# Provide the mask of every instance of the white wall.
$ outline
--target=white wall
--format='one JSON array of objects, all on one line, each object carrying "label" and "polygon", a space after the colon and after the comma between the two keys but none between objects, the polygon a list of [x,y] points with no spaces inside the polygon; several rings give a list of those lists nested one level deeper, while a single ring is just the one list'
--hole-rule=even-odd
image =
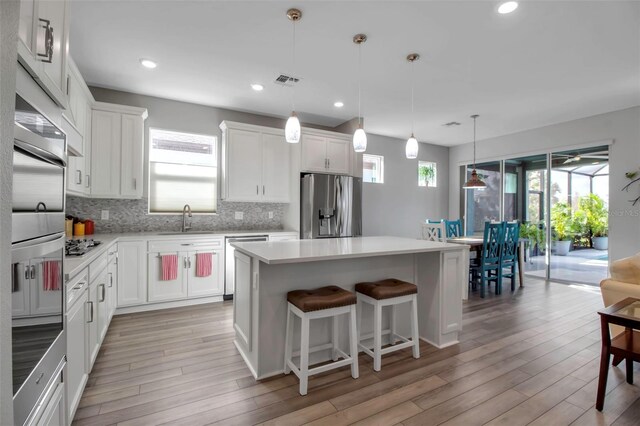
[{"label": "white wall", "polygon": [[[384,184],[363,183],[363,236],[387,235],[416,238],[420,236],[421,230],[420,223],[429,218],[434,219],[447,218],[449,198],[449,148],[420,142],[418,159],[408,160],[405,156],[405,140],[396,139],[383,136],[368,134],[367,154],[384,155]],[[418,187],[418,160],[435,162],[437,166],[437,188]]]},{"label": "white wall", "polygon": [[10,271],[11,263],[11,221],[13,128],[14,118],[18,22],[19,18],[19,1],[4,1],[0,2],[0,142],[0,209],[0,424],[5,425],[13,424],[13,398],[11,360],[11,275]]},{"label": "white wall", "polygon": [[[638,170],[640,166],[640,106],[623,110],[553,125],[509,135],[479,141],[477,145],[478,162],[500,158],[521,156],[527,154],[561,150],[565,147],[610,140],[615,140],[610,149],[610,197],[609,201],[610,211],[609,250],[611,260],[629,256],[640,251],[640,205],[632,206],[628,200],[636,198],[640,193],[640,185],[636,185],[628,194],[619,190],[629,181],[624,175],[627,171]],[[450,175],[449,214],[453,217],[460,217],[460,192],[459,165],[472,162],[473,151],[471,143],[454,147],[450,151]]]}]

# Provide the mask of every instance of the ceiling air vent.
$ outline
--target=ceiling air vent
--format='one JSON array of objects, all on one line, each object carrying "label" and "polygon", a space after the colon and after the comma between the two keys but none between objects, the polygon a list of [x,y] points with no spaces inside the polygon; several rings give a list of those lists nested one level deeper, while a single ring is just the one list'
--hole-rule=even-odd
[{"label": "ceiling air vent", "polygon": [[444,124],[442,125],[448,127],[460,126],[461,124],[460,122],[452,121]]},{"label": "ceiling air vent", "polygon": [[300,81],[300,78],[286,75],[285,74],[281,74],[275,79],[274,83],[275,83],[279,85],[286,86],[290,87],[296,84]]}]

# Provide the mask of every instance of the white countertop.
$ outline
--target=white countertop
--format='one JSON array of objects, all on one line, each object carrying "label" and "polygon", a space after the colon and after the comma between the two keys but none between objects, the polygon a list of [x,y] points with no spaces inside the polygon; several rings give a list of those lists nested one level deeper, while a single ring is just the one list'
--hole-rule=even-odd
[{"label": "white countertop", "polygon": [[444,251],[469,250],[467,245],[435,242],[416,239],[385,236],[375,237],[340,238],[288,241],[232,243],[231,245],[244,254],[256,258],[265,263],[272,264],[298,263],[328,260],[354,258],[418,253]]},{"label": "white countertop", "polygon": [[154,240],[171,240],[190,239],[223,238],[229,236],[252,235],[283,234],[298,233],[295,231],[281,230],[239,230],[193,231],[182,233],[178,232],[172,233],[147,232],[133,233],[120,233],[88,235],[83,238],[91,238],[102,243],[82,256],[70,256],[64,258],[64,266],[65,282],[77,275],[93,261],[106,252],[111,246],[119,241]]}]

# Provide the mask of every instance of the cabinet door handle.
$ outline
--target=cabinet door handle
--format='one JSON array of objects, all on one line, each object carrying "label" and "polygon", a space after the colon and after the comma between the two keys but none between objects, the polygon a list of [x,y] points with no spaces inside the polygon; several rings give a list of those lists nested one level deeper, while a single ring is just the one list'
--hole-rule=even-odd
[{"label": "cabinet door handle", "polygon": [[92,301],[88,301],[87,304],[90,305],[90,319],[86,322],[89,323],[93,323],[94,319],[94,302]]},{"label": "cabinet door handle", "polygon": [[31,265],[31,269],[30,276],[31,279],[35,279],[36,277],[36,267],[35,265]]},{"label": "cabinet door handle", "polygon": [[99,302],[104,302],[106,298],[106,285],[104,284],[100,284],[99,287],[101,289],[101,293]]},{"label": "cabinet door handle", "polygon": [[86,176],[86,181],[85,185],[88,189],[90,186],[90,176],[88,173]]},{"label": "cabinet door handle", "polygon": [[79,283],[73,287],[73,290],[80,290],[85,284],[85,282],[81,282]]},{"label": "cabinet door handle", "polygon": [[262,194],[265,195],[265,187],[263,184],[262,190]]},{"label": "cabinet door handle", "polygon": [[259,185],[256,185],[256,195],[259,195]]},{"label": "cabinet door handle", "polygon": [[135,178],[133,178],[133,189],[136,190],[137,190],[137,179]]},{"label": "cabinet door handle", "polygon": [[111,288],[113,285],[113,273],[109,272],[111,273],[108,273],[109,277],[109,287]]},{"label": "cabinet door handle", "polygon": [[16,263],[12,265],[12,293],[18,292],[19,290],[19,271],[18,269],[19,265],[20,264]]},{"label": "cabinet door handle", "polygon": [[187,257],[184,257],[183,260],[184,268],[186,269],[188,268],[187,263]]},{"label": "cabinet door handle", "polygon": [[76,184],[81,185],[82,183],[82,174],[81,170],[76,170]]},{"label": "cabinet door handle", "polygon": [[188,260],[188,268],[190,269],[192,265],[191,263],[191,259],[189,257]]},{"label": "cabinet door handle", "polygon": [[45,38],[44,42],[45,52],[43,53],[37,53],[37,56],[41,58],[41,62],[50,63],[52,62],[53,53],[54,45],[54,32],[51,26],[50,20],[39,18],[39,21],[42,23],[41,28],[45,29]]},{"label": "cabinet door handle", "polygon": [[327,168],[330,168],[330,158],[328,158],[327,161]]},{"label": "cabinet door handle", "polygon": [[24,276],[25,280],[28,280],[30,277],[29,272],[30,268],[29,265],[25,265],[25,272]]}]

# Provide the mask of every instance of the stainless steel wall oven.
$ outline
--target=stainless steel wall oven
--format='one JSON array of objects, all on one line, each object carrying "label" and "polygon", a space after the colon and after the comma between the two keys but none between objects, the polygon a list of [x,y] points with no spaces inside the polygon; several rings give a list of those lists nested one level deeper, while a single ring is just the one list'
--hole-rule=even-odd
[{"label": "stainless steel wall oven", "polygon": [[15,133],[13,161],[12,268],[12,332],[14,419],[15,424],[21,425],[31,420],[51,383],[59,379],[65,366],[66,338],[64,331],[64,314],[65,299],[63,266],[65,238],[64,229],[65,137],[63,132],[35,108],[16,94]]}]

